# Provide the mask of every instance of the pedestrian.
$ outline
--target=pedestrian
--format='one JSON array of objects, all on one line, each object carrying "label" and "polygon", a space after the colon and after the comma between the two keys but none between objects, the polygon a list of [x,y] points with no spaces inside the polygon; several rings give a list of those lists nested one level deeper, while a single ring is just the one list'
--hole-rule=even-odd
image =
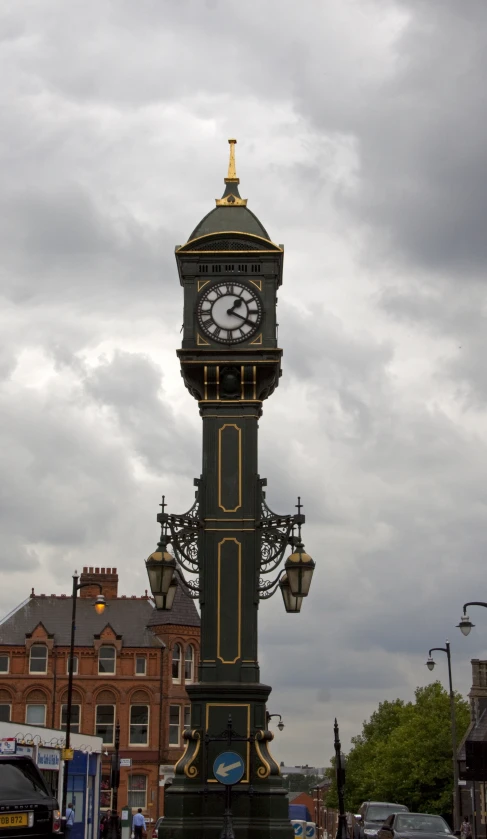
[{"label": "pedestrian", "polygon": [[465,816],[461,826],[461,832],[460,830],[461,839],[471,839],[472,835],[472,830],[471,826],[469,822],[468,816]]},{"label": "pedestrian", "polygon": [[143,835],[146,831],[146,822],[144,817],[142,813],[142,809],[139,807],[137,812],[133,818],[134,839],[142,839]]},{"label": "pedestrian", "polygon": [[108,835],[108,831],[110,823],[110,810],[103,814],[100,824],[100,839],[105,839]]},{"label": "pedestrian", "polygon": [[71,801],[67,806],[65,814],[65,820],[66,818],[65,827],[65,835],[66,839],[69,839],[72,828],[74,824],[75,818],[75,812]]}]

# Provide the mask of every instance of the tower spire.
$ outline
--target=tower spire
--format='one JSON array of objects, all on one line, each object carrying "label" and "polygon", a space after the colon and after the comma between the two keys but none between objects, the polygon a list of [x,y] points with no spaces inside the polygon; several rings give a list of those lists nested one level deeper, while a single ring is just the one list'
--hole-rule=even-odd
[{"label": "tower spire", "polygon": [[247,206],[247,199],[241,199],[238,188],[239,180],[236,174],[235,153],[235,147],[237,140],[232,138],[228,140],[230,147],[229,163],[227,176],[224,180],[226,185],[223,195],[221,199],[216,199],[216,207],[224,206],[228,207]]},{"label": "tower spire", "polygon": [[228,171],[227,177],[225,179],[225,183],[239,183],[239,179],[236,174],[235,153],[235,146],[238,140],[234,139],[229,139],[228,142],[230,146],[230,151]]}]

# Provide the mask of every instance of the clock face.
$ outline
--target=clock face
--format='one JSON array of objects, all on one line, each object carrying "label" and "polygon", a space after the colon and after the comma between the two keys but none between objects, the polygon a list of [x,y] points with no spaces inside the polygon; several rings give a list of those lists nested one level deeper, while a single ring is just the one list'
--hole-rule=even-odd
[{"label": "clock face", "polygon": [[211,286],[202,296],[199,303],[197,315],[200,327],[210,338],[216,341],[226,343],[236,343],[250,338],[260,325],[262,320],[262,306],[258,295],[243,284],[234,282],[223,282]]}]

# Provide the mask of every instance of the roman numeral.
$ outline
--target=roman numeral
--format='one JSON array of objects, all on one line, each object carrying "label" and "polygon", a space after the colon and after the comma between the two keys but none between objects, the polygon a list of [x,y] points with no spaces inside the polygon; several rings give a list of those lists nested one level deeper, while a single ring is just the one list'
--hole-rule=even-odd
[{"label": "roman numeral", "polygon": [[213,333],[213,336],[217,338],[218,338],[221,332],[221,329],[218,327],[216,327]]},{"label": "roman numeral", "polygon": [[227,340],[231,340],[232,336],[232,332],[231,330],[227,330]]}]

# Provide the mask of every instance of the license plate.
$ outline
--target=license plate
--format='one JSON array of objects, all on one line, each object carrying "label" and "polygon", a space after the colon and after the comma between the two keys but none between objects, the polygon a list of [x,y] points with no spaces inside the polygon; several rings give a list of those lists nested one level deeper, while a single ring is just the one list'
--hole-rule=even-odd
[{"label": "license plate", "polygon": [[0,829],[4,828],[15,827],[20,827],[28,825],[28,813],[4,813],[0,815]]}]

